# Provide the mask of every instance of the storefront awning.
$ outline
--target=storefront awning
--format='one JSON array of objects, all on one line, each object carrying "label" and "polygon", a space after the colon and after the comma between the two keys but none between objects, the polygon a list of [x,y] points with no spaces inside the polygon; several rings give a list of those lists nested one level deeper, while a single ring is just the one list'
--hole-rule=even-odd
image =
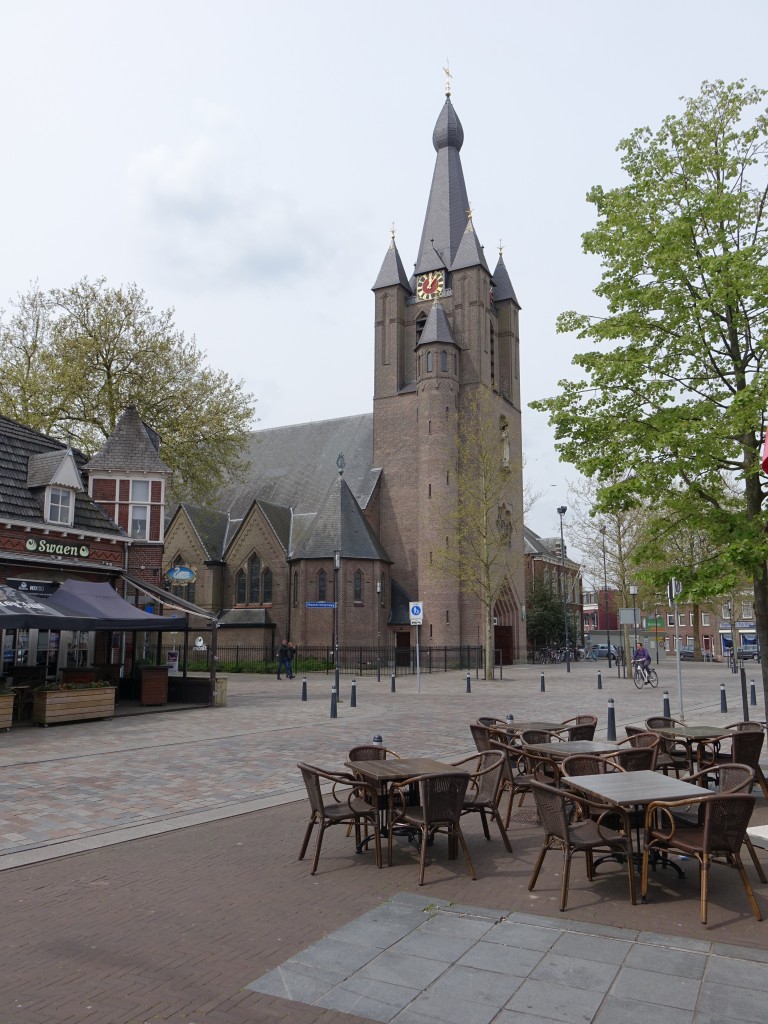
[{"label": "storefront awning", "polygon": [[217,616],[209,610],[200,607],[179,596],[126,574],[122,574],[123,580],[139,591],[161,603],[165,606],[171,608],[212,621],[216,621]]},{"label": "storefront awning", "polygon": [[[186,615],[160,616],[146,612],[128,603],[107,583],[67,579],[50,598],[47,603],[55,610],[69,616],[88,617],[90,624],[81,628],[96,630],[112,630],[179,631],[187,626],[188,620]],[[74,628],[63,626],[59,628]]]},{"label": "storefront awning", "polygon": [[46,599],[15,589],[3,584],[0,588],[0,629],[23,629],[88,630],[94,628],[92,615],[64,611],[53,605]]}]

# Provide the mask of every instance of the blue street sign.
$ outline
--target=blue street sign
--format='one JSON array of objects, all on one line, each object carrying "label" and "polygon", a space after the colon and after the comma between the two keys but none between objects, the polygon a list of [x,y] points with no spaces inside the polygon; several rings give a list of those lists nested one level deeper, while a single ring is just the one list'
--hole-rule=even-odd
[{"label": "blue street sign", "polygon": [[336,608],[336,602],[314,601],[305,602],[305,607],[310,608]]}]

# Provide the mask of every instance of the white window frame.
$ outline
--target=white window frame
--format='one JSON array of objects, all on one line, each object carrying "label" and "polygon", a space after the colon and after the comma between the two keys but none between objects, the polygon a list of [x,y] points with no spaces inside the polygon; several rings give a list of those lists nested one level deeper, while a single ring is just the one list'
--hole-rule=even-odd
[{"label": "white window frame", "polygon": [[710,623],[710,612],[701,612],[701,625],[709,627]]},{"label": "white window frame", "polygon": [[[75,497],[74,493],[71,489],[52,485],[47,489],[46,502],[46,522],[61,526],[71,526],[73,523],[74,513]],[[67,513],[67,518],[63,518],[59,515],[54,517],[54,507],[61,513],[62,509],[65,509]],[[58,498],[66,498],[66,502],[63,505],[59,502],[54,506],[54,495]]]},{"label": "white window frame", "polygon": [[[130,486],[130,493],[131,499],[129,509],[129,534],[133,539],[148,540],[150,525],[150,481],[131,479]],[[144,520],[144,529],[143,534],[136,531],[135,524],[139,521],[135,519],[136,513],[143,512]]]}]

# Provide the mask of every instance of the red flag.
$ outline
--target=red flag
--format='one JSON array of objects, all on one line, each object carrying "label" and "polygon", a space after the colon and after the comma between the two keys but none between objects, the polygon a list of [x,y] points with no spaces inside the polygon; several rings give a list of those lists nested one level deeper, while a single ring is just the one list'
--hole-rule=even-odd
[{"label": "red flag", "polygon": [[764,472],[768,473],[768,431],[767,429],[764,445],[763,452],[763,456],[761,466]]}]

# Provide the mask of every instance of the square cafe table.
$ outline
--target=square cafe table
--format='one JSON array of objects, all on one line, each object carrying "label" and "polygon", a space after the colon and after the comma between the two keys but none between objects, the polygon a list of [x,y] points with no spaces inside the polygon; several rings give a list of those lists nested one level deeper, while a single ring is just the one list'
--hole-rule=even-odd
[{"label": "square cafe table", "polygon": [[[579,793],[605,804],[611,804],[625,811],[638,809],[658,800],[678,800],[685,799],[696,800],[708,794],[707,790],[699,786],[649,770],[622,772],[569,777],[563,779],[563,784]],[[637,828],[637,848],[635,858],[640,858],[639,822]],[[681,878],[684,874],[677,864],[666,862],[676,870]]]},{"label": "square cafe table", "polygon": [[691,773],[695,771],[694,762],[694,745],[707,740],[713,741],[728,738],[731,734],[729,730],[719,726],[706,725],[688,726],[679,725],[671,727],[661,727],[650,730],[666,739],[675,740],[681,740],[687,746],[689,763]]},{"label": "square cafe table", "polygon": [[[378,760],[349,760],[345,762],[346,767],[366,781],[374,784],[379,789],[379,816],[381,835],[388,836],[388,790],[392,785],[420,775],[437,774],[470,774],[464,769],[433,758],[390,758]],[[405,834],[409,834],[413,830],[407,829]]]},{"label": "square cafe table", "polygon": [[598,756],[616,751],[617,743],[605,740],[568,740],[564,741],[536,744],[526,744],[523,749],[536,754],[540,754],[556,760],[561,760],[576,754],[590,754]]}]

